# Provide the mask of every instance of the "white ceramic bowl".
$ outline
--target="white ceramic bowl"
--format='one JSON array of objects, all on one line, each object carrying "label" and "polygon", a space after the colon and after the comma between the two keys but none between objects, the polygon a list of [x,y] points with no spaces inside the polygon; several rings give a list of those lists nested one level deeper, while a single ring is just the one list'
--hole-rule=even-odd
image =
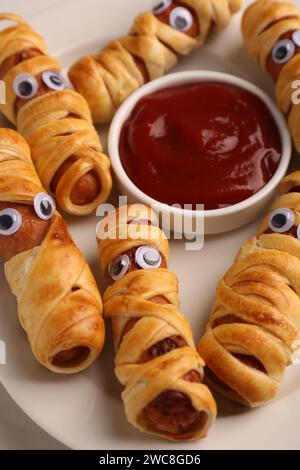
[{"label": "white ceramic bowl", "polygon": [[[241,226],[256,218],[270,202],[279,183],[287,171],[291,155],[291,140],[285,119],[271,99],[258,87],[251,83],[232,75],[211,71],[191,71],[171,74],[150,82],[139,89],[124,102],[115,115],[110,128],[108,139],[108,147],[113,169],[122,194],[127,196],[129,202],[141,202],[159,209],[161,216],[171,219],[171,231],[180,226],[183,218],[195,227],[195,223],[204,219],[204,230],[206,234],[221,233]],[[211,81],[228,83],[238,86],[255,94],[264,102],[269,109],[277,125],[281,140],[282,148],[282,156],[276,172],[268,183],[257,193],[240,203],[224,208],[200,211],[176,208],[155,200],[143,192],[130,180],[121,163],[119,152],[119,143],[120,133],[124,123],[137,103],[142,97],[165,87],[186,83],[200,82],[203,81]],[[202,226],[198,222],[197,227]]]}]

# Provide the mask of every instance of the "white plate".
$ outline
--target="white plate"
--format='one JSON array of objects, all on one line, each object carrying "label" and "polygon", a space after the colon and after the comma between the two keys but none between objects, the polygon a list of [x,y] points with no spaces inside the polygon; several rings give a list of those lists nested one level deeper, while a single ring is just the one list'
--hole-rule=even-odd
[{"label": "white plate", "polygon": [[[219,416],[207,439],[193,443],[173,444],[141,434],[133,429],[126,421],[120,397],[121,388],[114,375],[114,355],[109,331],[103,354],[90,369],[76,376],[59,376],[45,370],[34,361],[25,336],[17,320],[16,303],[6,283],[1,269],[0,280],[1,293],[0,302],[0,338],[7,343],[7,365],[0,367],[0,376],[2,383],[19,406],[39,425],[53,436],[71,448],[84,449],[256,449],[300,448],[300,438],[298,424],[300,417],[300,368],[292,367],[288,370],[278,398],[269,405],[257,410],[247,410],[218,397]],[[66,67],[82,54],[97,50],[109,40],[126,32],[135,14],[149,6],[149,0],[69,0],[48,10],[32,19],[32,24],[45,38],[51,51],[63,50],[58,55]],[[221,235],[206,237],[204,250],[197,253],[184,251],[184,243],[179,241],[171,243],[171,268],[179,275],[182,309],[191,322],[196,340],[200,337],[208,317],[217,282],[230,265],[241,243],[255,233],[257,221],[241,229]],[[253,82],[271,94],[273,90],[273,84],[248,57],[243,48],[239,27],[240,15],[236,15],[228,29],[217,35],[201,50],[182,60],[174,71],[190,69],[212,69],[236,74]],[[95,237],[96,216],[85,219],[67,218],[72,233],[93,268],[96,278],[101,282],[96,256]]]}]

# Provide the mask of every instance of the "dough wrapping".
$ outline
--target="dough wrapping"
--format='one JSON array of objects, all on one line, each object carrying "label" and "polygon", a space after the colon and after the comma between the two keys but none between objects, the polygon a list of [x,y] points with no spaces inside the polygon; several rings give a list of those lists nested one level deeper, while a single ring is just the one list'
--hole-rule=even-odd
[{"label": "dough wrapping", "polygon": [[[127,420],[142,432],[153,434],[171,440],[187,440],[205,437],[216,416],[216,405],[208,388],[202,383],[204,362],[195,349],[191,328],[188,321],[179,310],[178,285],[177,277],[166,268],[159,267],[155,269],[133,269],[108,287],[104,295],[104,315],[111,319],[116,356],[115,361],[117,378],[125,387],[122,394]],[[102,222],[98,234],[99,257],[103,274],[107,274],[110,263],[124,252],[143,246],[155,247],[166,262],[169,256],[169,247],[166,237],[156,224],[157,222],[154,212],[146,206],[136,204],[132,206],[125,206],[116,211],[111,212]],[[155,429],[145,414],[146,407],[165,392],[170,390],[188,397],[195,411],[199,412],[200,418],[191,429],[175,435],[165,429]],[[142,359],[144,354],[155,349],[160,349],[158,345],[170,338],[176,337],[183,341],[182,346]],[[198,375],[200,381],[189,381],[185,376],[192,371]],[[157,299],[163,299],[164,303],[158,303]]]},{"label": "dough wrapping", "polygon": [[[73,373],[85,369],[96,359],[103,347],[105,331],[102,315],[102,301],[95,280],[85,259],[74,243],[63,219],[58,212],[54,212],[47,233],[41,245],[17,254],[4,264],[5,275],[11,289],[17,300],[19,320],[27,335],[33,353],[38,362],[52,371],[60,373]],[[13,130],[1,128],[0,133],[0,202],[33,206],[35,196],[44,191],[33,166],[28,145],[22,137]],[[55,358],[66,353],[68,362],[56,364]],[[68,356],[74,349],[81,348],[81,354],[72,359]]]},{"label": "dough wrapping", "polygon": [[[178,56],[187,55],[204,44],[213,26],[219,29],[225,28],[230,21],[232,15],[239,10],[242,4],[242,0],[181,0],[178,5],[188,8],[194,15],[194,20],[197,24],[198,32],[197,36],[193,37],[166,24],[150,11],[138,15],[134,22],[128,35],[115,40],[108,44],[96,55],[88,55],[81,58],[72,66],[69,72],[69,77],[76,90],[87,99],[95,123],[106,123],[111,121],[115,112],[126,98],[148,80],[153,80],[167,73],[178,61]],[[139,62],[146,71],[147,80],[139,66]]]}]

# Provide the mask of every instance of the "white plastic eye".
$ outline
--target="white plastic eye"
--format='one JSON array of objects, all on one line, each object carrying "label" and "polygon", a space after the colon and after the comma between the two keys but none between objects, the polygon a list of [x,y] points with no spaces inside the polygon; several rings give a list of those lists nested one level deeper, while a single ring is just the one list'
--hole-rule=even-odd
[{"label": "white plastic eye", "polygon": [[13,89],[15,93],[19,98],[26,99],[30,99],[35,96],[38,90],[38,83],[36,79],[33,75],[27,73],[23,73],[16,76],[13,82]]},{"label": "white plastic eye", "polygon": [[153,3],[152,12],[157,15],[161,14],[164,11],[171,6],[172,2],[172,0],[154,0]]},{"label": "white plastic eye", "polygon": [[138,265],[143,269],[151,269],[158,268],[161,264],[161,256],[159,252],[156,248],[149,246],[140,246],[142,247],[138,248],[135,254],[135,260]]},{"label": "white plastic eye", "polygon": [[45,193],[39,193],[35,196],[34,201],[34,208],[37,215],[37,216],[43,220],[47,220],[50,219],[55,211],[56,207],[54,199],[52,197]]},{"label": "white plastic eye", "polygon": [[273,47],[272,52],[272,57],[273,61],[279,64],[283,64],[285,63],[293,57],[295,50],[295,46],[293,42],[291,40],[287,39],[283,39],[283,40],[278,41],[276,45]]},{"label": "white plastic eye", "polygon": [[295,216],[293,211],[288,208],[279,208],[275,210],[274,210],[271,215],[269,221],[269,226],[272,231],[278,233],[282,233],[286,232],[291,228],[293,227],[295,220]]},{"label": "white plastic eye", "polygon": [[169,24],[175,29],[179,31],[184,32],[191,28],[191,27],[193,23],[193,17],[190,11],[187,9],[183,7],[178,7],[171,11],[169,18]]},{"label": "white plastic eye", "polygon": [[50,89],[58,91],[64,89],[65,87],[65,80],[63,76],[58,72],[54,71],[46,71],[42,73],[42,79],[43,81]]},{"label": "white plastic eye", "polygon": [[300,30],[296,30],[298,31],[294,31],[292,35],[292,39],[295,45],[299,47],[300,47]]},{"label": "white plastic eye", "polygon": [[129,267],[130,263],[129,257],[127,255],[123,254],[118,256],[112,260],[108,267],[108,272],[112,279],[116,281],[117,280],[121,278],[126,274]]},{"label": "white plastic eye", "polygon": [[13,234],[17,232],[20,228],[22,224],[22,217],[20,213],[14,209],[10,208],[8,208],[1,211],[0,212],[0,235],[3,235],[8,236]]},{"label": "white plastic eye", "polygon": [[292,357],[292,363],[296,365],[299,365],[300,363],[300,340],[295,340],[292,345],[293,352]]}]

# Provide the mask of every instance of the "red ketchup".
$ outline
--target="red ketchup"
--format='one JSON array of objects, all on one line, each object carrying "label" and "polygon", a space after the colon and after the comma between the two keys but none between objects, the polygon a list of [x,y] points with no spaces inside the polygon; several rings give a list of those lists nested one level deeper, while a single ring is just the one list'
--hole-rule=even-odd
[{"label": "red ketchup", "polygon": [[122,163],[128,176],[138,188],[156,200],[169,204],[204,204],[206,209],[214,209],[230,206],[246,199],[261,189],[271,179],[280,161],[282,148],[277,126],[269,110],[262,100],[250,92],[230,84],[214,82],[201,82],[164,88],[141,99],[137,104],[122,129],[120,140],[120,154]]}]

